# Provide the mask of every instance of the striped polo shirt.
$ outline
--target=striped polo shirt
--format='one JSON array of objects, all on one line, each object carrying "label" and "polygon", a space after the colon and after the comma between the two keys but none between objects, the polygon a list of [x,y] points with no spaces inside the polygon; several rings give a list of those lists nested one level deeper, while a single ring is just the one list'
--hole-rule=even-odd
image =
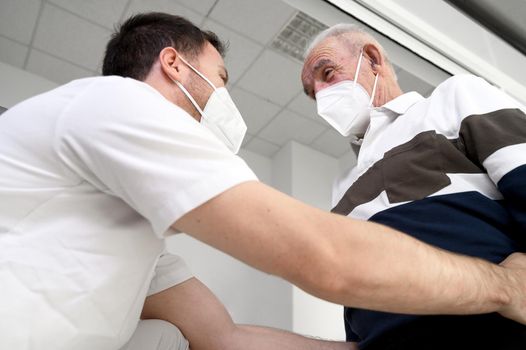
[{"label": "striped polo shirt", "polygon": [[[513,252],[524,250],[526,233],[526,119],[524,106],[480,78],[469,75],[459,75],[450,78],[438,86],[427,99],[415,92],[406,93],[371,112],[371,121],[358,154],[357,165],[335,183],[333,194],[333,212],[359,219],[369,220],[389,226],[430,244],[450,251],[482,258],[495,263],[500,262]],[[353,308],[345,308],[347,340],[360,342],[361,346],[365,346],[379,336],[408,322],[431,316],[413,316],[379,312]]]}]

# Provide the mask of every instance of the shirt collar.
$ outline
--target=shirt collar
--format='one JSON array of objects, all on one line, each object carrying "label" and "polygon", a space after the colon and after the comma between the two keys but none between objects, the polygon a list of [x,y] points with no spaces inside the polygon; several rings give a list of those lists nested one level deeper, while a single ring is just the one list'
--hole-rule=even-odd
[{"label": "shirt collar", "polygon": [[399,115],[405,114],[409,108],[418,102],[424,100],[424,97],[418,93],[413,91],[401,95],[398,97],[388,102],[381,107],[389,110]]}]

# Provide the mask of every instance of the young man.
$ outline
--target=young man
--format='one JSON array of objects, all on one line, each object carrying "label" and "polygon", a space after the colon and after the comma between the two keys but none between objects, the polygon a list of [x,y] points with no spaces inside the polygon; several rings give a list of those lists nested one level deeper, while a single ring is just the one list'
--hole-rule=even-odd
[{"label": "young man", "polygon": [[[343,135],[360,145],[356,167],[336,183],[334,194],[334,212],[354,218],[373,221],[392,227],[430,244],[458,253],[474,256],[496,263],[503,261],[510,253],[525,250],[526,209],[526,116],[518,103],[481,79],[473,76],[456,76],[444,82],[426,99],[415,92],[403,94],[384,50],[373,37],[354,25],[341,24],[328,29],[315,38],[307,54],[302,74],[302,78],[306,93],[317,100],[318,113]],[[526,349],[526,327],[495,314],[475,316],[413,316],[372,311],[361,308],[345,308],[345,321],[348,340],[358,342],[363,349]]]},{"label": "young man", "polygon": [[0,118],[0,226],[2,313],[1,348],[118,349],[131,337],[140,318],[164,320],[180,328],[194,349],[345,348],[351,345],[316,341],[273,330],[234,326],[225,310],[202,284],[191,278],[180,260],[163,252],[163,238],[175,230],[189,234],[264,271],[281,276],[309,292],[333,302],[387,311],[418,313],[467,313],[498,312],[526,323],[524,304],[526,283],[525,256],[514,255],[505,267],[437,250],[387,227],[326,213],[303,204],[258,182],[246,164],[234,154],[238,150],[246,128],[224,86],[228,77],[221,54],[223,49],[217,37],[176,16],[155,13],[136,16],[125,22],[107,45],[102,77],[78,80],[15,106]]}]

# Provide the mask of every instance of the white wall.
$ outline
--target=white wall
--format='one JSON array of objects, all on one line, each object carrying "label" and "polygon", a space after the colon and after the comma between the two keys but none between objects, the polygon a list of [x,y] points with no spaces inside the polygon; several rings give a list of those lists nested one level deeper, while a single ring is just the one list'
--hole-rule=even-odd
[{"label": "white wall", "polygon": [[259,180],[268,185],[272,185],[272,160],[269,158],[256,153],[245,149],[241,149],[238,155],[245,160],[245,161],[254,172],[258,176]]},{"label": "white wall", "polygon": [[23,100],[35,95],[49,90],[57,86],[57,84],[39,76],[12,66],[2,62],[0,62],[0,106],[8,108]]},{"label": "white wall", "polygon": [[256,270],[229,256],[186,235],[182,234],[167,239],[168,251],[183,257],[196,277],[206,284],[225,305],[235,322],[242,324],[254,324],[280,328],[288,330],[292,330],[292,289],[290,284],[278,278]]},{"label": "white wall", "polygon": [[346,174],[351,168],[355,166],[357,161],[357,157],[355,153],[353,151],[349,151],[343,155],[339,158],[339,168],[340,174]]},{"label": "white wall", "polygon": [[[340,160],[327,155],[295,142],[291,142],[279,151],[273,159],[273,178],[275,187],[302,201],[326,211],[331,210],[331,201],[332,185],[335,178],[340,172],[341,164]],[[293,331],[302,334],[322,337],[323,339],[344,340],[345,336],[343,321],[343,310],[342,306],[330,303],[309,295],[297,287],[293,287],[292,293],[293,315]]]}]

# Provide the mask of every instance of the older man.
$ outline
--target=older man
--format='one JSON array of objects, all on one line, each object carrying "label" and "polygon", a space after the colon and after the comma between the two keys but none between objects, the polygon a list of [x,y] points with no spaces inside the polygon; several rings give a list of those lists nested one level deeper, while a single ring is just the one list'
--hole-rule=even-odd
[{"label": "older man", "polygon": [[[373,37],[354,25],[340,24],[326,30],[317,37],[308,49],[302,73],[302,80],[306,94],[316,100],[319,115],[359,148],[356,166],[336,182],[333,197],[333,212],[390,226],[437,247],[499,263],[511,253],[524,250],[526,223],[526,119],[523,106],[480,78],[468,75],[452,77],[438,86],[428,99],[415,92],[402,93],[391,65],[384,50]],[[526,349],[526,327],[504,319],[496,314],[473,316],[428,317],[376,312],[359,308],[345,308],[345,322],[348,340],[359,342],[362,349]],[[389,250],[384,253],[391,256],[397,253]]]}]

